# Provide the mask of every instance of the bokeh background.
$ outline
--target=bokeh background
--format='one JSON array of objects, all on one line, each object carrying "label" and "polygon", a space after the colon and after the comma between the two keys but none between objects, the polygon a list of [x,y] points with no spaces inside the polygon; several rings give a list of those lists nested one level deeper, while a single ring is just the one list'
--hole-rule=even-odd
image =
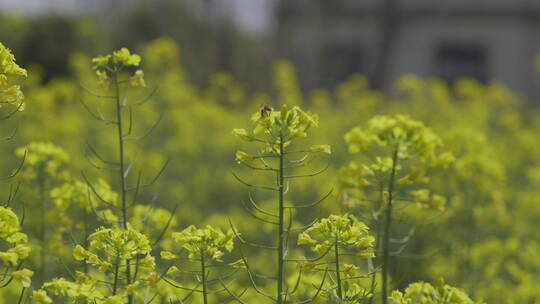
[{"label": "bokeh background", "polygon": [[[438,133],[457,160],[450,169],[433,177],[430,186],[449,200],[445,212],[410,211],[404,224],[396,226],[396,235],[406,235],[412,225],[416,233],[399,258],[393,258],[393,284],[397,289],[419,280],[434,281],[441,277],[451,284],[465,289],[472,297],[494,303],[536,303],[540,298],[537,286],[540,270],[540,234],[537,228],[540,217],[540,155],[537,151],[540,138],[539,86],[536,59],[540,46],[540,2],[524,0],[446,1],[410,0],[282,0],[0,0],[0,41],[13,50],[19,64],[30,71],[24,86],[27,108],[10,126],[20,126],[15,140],[4,145],[5,156],[0,162],[5,171],[14,166],[14,149],[34,141],[50,141],[68,151],[70,175],[81,179],[81,171],[93,178],[108,177],[108,173],[94,170],[85,159],[88,142],[100,148],[105,155],[115,155],[113,129],[91,119],[78,100],[93,100],[78,87],[81,82],[91,87],[96,83],[89,58],[126,46],[142,54],[148,89],[159,88],[149,104],[135,114],[136,130],[142,132],[162,114],[161,123],[147,140],[130,145],[129,156],[137,159],[137,167],[150,177],[169,158],[169,166],[154,187],[142,194],[139,202],[148,204],[157,196],[159,208],[176,211],[175,229],[209,223],[226,228],[230,217],[250,238],[262,241],[272,238],[269,229],[245,215],[242,204],[247,198],[246,189],[233,178],[232,171],[251,176],[234,162],[234,152],[247,146],[230,134],[234,127],[250,128],[249,115],[263,104],[278,106],[283,103],[300,105],[320,115],[320,125],[306,143],[331,143],[334,153],[321,161],[331,163],[326,174],[293,185],[290,199],[309,202],[337,185],[339,168],[356,157],[348,154],[343,135],[354,126],[362,125],[374,115],[402,113],[423,121]],[[305,220],[334,212],[359,212],[355,205],[336,191],[319,209],[300,215]],[[34,201],[32,183],[23,181],[21,201]],[[60,263],[51,269],[51,276],[65,271]],[[55,249],[69,259],[71,248]],[[62,181],[51,181],[51,188]]]},{"label": "bokeh background", "polygon": [[[157,0],[153,1],[67,0],[3,0],[0,4],[4,17],[2,39],[19,53],[20,62],[39,63],[46,67],[48,77],[67,73],[67,53],[83,50],[90,53],[98,53],[117,46],[134,47],[157,37],[169,36],[182,45],[183,58],[193,80],[203,83],[214,70],[229,72],[253,89],[268,89],[269,78],[264,80],[263,75],[270,75],[272,61],[285,58],[293,62],[301,75],[301,88],[310,89],[322,87],[330,88],[343,81],[351,74],[356,73],[367,75],[375,87],[384,87],[403,74],[412,73],[422,77],[434,76],[449,81],[466,75],[484,83],[494,80],[501,81],[510,88],[529,95],[536,93],[535,73],[533,63],[539,45],[537,40],[538,26],[536,20],[540,10],[540,4],[531,0],[453,1],[434,2],[422,0],[351,1],[347,0],[330,1],[230,0]],[[35,52],[34,46],[38,46],[45,52]]]}]

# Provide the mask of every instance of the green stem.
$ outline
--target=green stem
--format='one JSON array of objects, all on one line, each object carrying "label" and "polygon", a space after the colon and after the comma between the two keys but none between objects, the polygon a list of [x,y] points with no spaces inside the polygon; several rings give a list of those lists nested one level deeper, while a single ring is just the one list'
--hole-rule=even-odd
[{"label": "green stem", "polygon": [[[84,248],[88,248],[88,239],[90,232],[89,234],[88,219],[88,213],[86,209],[87,208],[84,208],[83,213],[83,217],[84,233],[83,246]],[[88,263],[87,265],[86,261],[82,261],[84,270],[84,273],[87,274],[88,272]]]},{"label": "green stem", "polygon": [[383,243],[383,250],[382,273],[382,304],[387,304],[388,300],[388,285],[389,253],[390,234],[392,219],[392,205],[394,186],[395,174],[396,176],[397,158],[398,150],[399,146],[396,147],[393,153],[392,162],[392,168],[388,188],[388,203],[386,209],[386,218],[384,226]]},{"label": "green stem", "polygon": [[[376,254],[378,254],[380,246],[381,234],[381,224],[380,220],[377,218],[375,219],[376,231],[376,241],[374,250]],[[374,271],[371,275],[370,294],[374,294],[376,286],[376,271]],[[377,206],[377,209],[381,208],[381,207],[384,203],[384,199],[383,195],[384,187],[382,183],[381,182],[379,192],[380,190],[379,206]],[[373,267],[374,270],[377,266],[376,259],[372,259]],[[368,304],[372,304],[374,299],[374,297],[370,297],[368,303]]]},{"label": "green stem", "polygon": [[120,92],[119,84],[118,79],[118,72],[115,72],[113,77],[114,77],[116,108],[118,138],[119,150],[120,179],[121,189],[122,218],[122,228],[127,229],[127,217],[126,194],[126,182],[124,172],[125,168],[124,157],[124,144],[123,140],[122,119],[122,114]]},{"label": "green stem", "polygon": [[278,185],[279,197],[279,222],[277,262],[278,266],[277,296],[277,304],[283,304],[283,292],[284,270],[284,241],[285,236],[284,227],[284,164],[284,153],[283,136],[280,132],[279,142],[280,140],[279,146],[280,150],[279,159]]},{"label": "green stem", "polygon": [[26,290],[27,289],[23,287],[23,288],[20,295],[19,299],[17,303],[20,304],[24,303],[23,302],[24,295]]},{"label": "green stem", "polygon": [[46,270],[46,223],[46,213],[45,190],[45,178],[44,167],[42,163],[40,166],[38,179],[40,208],[41,215],[40,218],[40,235],[39,233],[40,241],[40,264],[41,268],[39,272],[38,281],[39,287],[45,282]]},{"label": "green stem", "polygon": [[114,274],[114,277],[112,294],[113,296],[116,295],[117,291],[119,274],[120,263],[120,259],[118,258],[117,257],[116,262]]},{"label": "green stem", "polygon": [[207,293],[207,288],[206,269],[204,256],[204,252],[201,248],[201,269],[202,273],[203,301],[204,304],[208,304]]},{"label": "green stem", "polygon": [[[122,111],[121,104],[120,91],[118,77],[118,71],[115,71],[113,75],[114,79],[115,92],[117,124],[118,135],[119,151],[120,176],[121,192],[122,216],[122,228],[127,230],[127,222],[128,224],[127,216],[126,183],[125,170],[124,147],[122,124]],[[126,285],[131,284],[131,273],[130,260],[126,258]],[[128,304],[133,304],[133,296],[128,294]]]},{"label": "green stem", "polygon": [[334,244],[335,254],[335,262],[336,272],[337,290],[338,298],[341,300],[343,300],[342,289],[342,284],[340,271],[339,252],[338,239],[336,235],[335,246]]}]

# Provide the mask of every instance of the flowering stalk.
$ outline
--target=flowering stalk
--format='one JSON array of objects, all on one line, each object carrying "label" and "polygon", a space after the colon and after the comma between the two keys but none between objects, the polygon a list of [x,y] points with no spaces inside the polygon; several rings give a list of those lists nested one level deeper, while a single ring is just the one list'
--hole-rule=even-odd
[{"label": "flowering stalk", "polygon": [[[127,229],[128,218],[126,200],[126,180],[124,148],[124,137],[122,128],[123,124],[121,98],[120,94],[119,73],[120,72],[119,68],[115,68],[113,71],[112,81],[114,86],[114,94],[116,106],[116,123],[118,138],[117,136],[118,146],[118,154],[119,156],[118,161],[120,170],[119,171],[120,196],[121,204],[121,226],[123,229]],[[126,283],[127,285],[131,284],[131,262],[128,258],[125,262],[126,266],[125,273]],[[133,295],[129,294],[128,297],[128,304],[133,304]],[[116,281],[118,274],[118,268],[121,263],[117,263],[115,279]]]},{"label": "flowering stalk", "polygon": [[[354,128],[344,136],[349,148],[349,152],[354,153],[363,152],[370,159],[364,164],[359,164],[352,162],[340,171],[341,178],[340,183],[345,196],[355,195],[358,199],[372,201],[366,197],[365,188],[374,186],[378,187],[380,197],[373,200],[381,202],[376,208],[368,211],[373,217],[378,236],[382,237],[382,241],[378,240],[377,249],[382,250],[380,263],[382,268],[381,303],[387,304],[389,291],[391,289],[389,268],[391,252],[393,217],[396,194],[398,190],[402,193],[406,191],[412,196],[413,200],[399,199],[405,203],[413,202],[422,208],[430,208],[441,211],[444,209],[445,201],[444,197],[431,193],[426,189],[412,190],[411,186],[429,182],[425,172],[427,168],[446,167],[454,160],[453,156],[448,151],[439,154],[435,151],[442,141],[428,128],[423,123],[415,121],[404,115],[394,116],[377,116],[368,121],[367,126]],[[371,284],[373,293],[375,286],[375,275]],[[401,242],[405,244],[414,230]]]},{"label": "flowering stalk", "polygon": [[[30,255],[31,249],[28,243],[28,237],[25,233],[21,232],[22,224],[17,216],[10,207],[13,198],[17,191],[10,188],[8,198],[5,204],[0,205],[0,242],[6,244],[8,248],[4,251],[0,249],[0,288],[6,287],[14,281],[20,282],[22,287],[18,303],[22,302],[26,289],[30,287],[33,271],[23,268],[23,263]],[[16,64],[14,54],[0,42],[0,107],[8,106],[9,112],[0,118],[0,120],[6,120],[20,111],[24,110],[24,97],[19,84],[12,84],[17,82],[18,78],[27,76],[27,71]],[[15,177],[22,168],[25,158],[24,156],[19,166],[11,174],[1,179],[8,180]],[[13,134],[0,140],[11,140],[16,132],[13,132]]]},{"label": "flowering stalk", "polygon": [[[126,167],[125,142],[129,140],[136,140],[141,139],[149,135],[157,123],[142,136],[132,136],[132,107],[145,103],[150,97],[140,102],[128,104],[122,96],[121,85],[128,84],[135,87],[145,86],[143,71],[137,70],[128,77],[131,68],[140,66],[141,57],[136,54],[131,54],[129,50],[124,48],[109,55],[93,58],[94,69],[101,85],[108,87],[112,85],[112,95],[101,95],[84,88],[90,94],[99,98],[105,98],[114,101],[114,120],[109,120],[98,110],[93,110],[81,99],[83,106],[97,119],[107,124],[115,125],[117,133],[117,139],[118,157],[117,161],[107,161],[89,144],[91,155],[87,157],[90,163],[98,169],[118,170],[119,198],[118,204],[116,194],[110,192],[107,185],[100,180],[98,185],[91,184],[83,173],[89,190],[102,202],[101,206],[108,206],[120,213],[119,218],[107,208],[98,213],[89,193],[88,198],[90,207],[101,220],[114,226],[111,230],[102,227],[88,237],[89,242],[85,247],[78,245],[74,251],[74,255],[77,260],[84,261],[86,265],[97,266],[100,271],[109,273],[110,279],[106,284],[110,284],[108,291],[112,294],[108,296],[100,293],[87,294],[83,295],[91,302],[104,298],[111,303],[123,303],[132,304],[135,300],[136,290],[146,283],[146,293],[157,284],[158,277],[155,271],[154,258],[150,255],[151,247],[147,238],[130,225],[129,208],[134,207],[140,189],[151,186],[163,172],[165,165],[148,184],[141,184],[141,173],[139,172],[136,187],[128,188],[128,176],[132,166]],[[66,289],[77,289],[98,286],[98,281],[94,281],[86,274],[80,273],[75,282],[53,280],[43,285],[41,294],[46,296],[46,291],[50,291],[57,296],[66,294]],[[102,242],[108,242],[107,238],[117,238],[116,247],[122,243],[126,252],[120,252],[120,248],[105,251],[105,259],[100,259],[99,255],[106,246]],[[129,121],[125,123],[123,110],[129,109]],[[135,243],[141,248],[137,252],[129,249]],[[128,205],[128,195],[129,191],[134,191],[132,200]],[[74,295],[79,298],[83,296],[75,292],[69,295]],[[103,165],[96,164],[93,159],[99,160]],[[124,124],[128,127],[124,131]]]},{"label": "flowering stalk", "polygon": [[[250,212],[252,216],[259,220],[276,226],[276,242],[275,246],[262,245],[249,242],[237,235],[242,244],[264,249],[275,250],[276,258],[276,275],[275,296],[267,294],[258,288],[254,280],[255,275],[246,262],[246,266],[254,289],[260,294],[279,304],[284,304],[291,295],[290,289],[286,285],[286,266],[288,262],[297,262],[297,260],[287,258],[289,247],[288,241],[292,230],[292,209],[312,207],[323,201],[301,206],[286,206],[285,195],[288,191],[288,181],[296,178],[313,177],[325,171],[323,170],[308,174],[293,175],[288,173],[291,169],[302,167],[306,165],[308,157],[318,153],[330,153],[330,147],[326,145],[315,145],[306,150],[292,151],[288,147],[298,138],[307,136],[307,131],[313,126],[317,125],[318,116],[302,111],[298,106],[289,109],[287,105],[283,105],[281,111],[275,111],[267,106],[262,107],[260,111],[252,115],[252,119],[256,125],[251,135],[244,129],[233,129],[233,135],[250,142],[261,142],[264,146],[255,156],[242,151],[236,153],[237,162],[253,170],[275,173],[275,184],[271,186],[259,186],[248,183],[235,174],[234,175],[237,180],[248,187],[273,191],[277,192],[276,213],[267,211],[262,208],[250,197],[250,202],[255,213]],[[286,156],[305,152],[305,157],[299,160],[292,160]],[[261,166],[252,163],[260,160]],[[262,217],[271,217],[270,221]],[[288,211],[289,215],[284,214]]]}]

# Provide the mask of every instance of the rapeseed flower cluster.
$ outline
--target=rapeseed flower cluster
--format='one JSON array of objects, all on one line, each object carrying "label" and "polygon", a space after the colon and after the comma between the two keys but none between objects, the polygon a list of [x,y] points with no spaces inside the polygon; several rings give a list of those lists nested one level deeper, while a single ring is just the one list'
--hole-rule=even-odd
[{"label": "rapeseed flower cluster", "polygon": [[20,266],[23,261],[29,257],[31,250],[28,241],[28,237],[25,233],[21,232],[21,227],[19,219],[13,211],[7,207],[0,206],[0,244],[3,248],[7,245],[8,249],[4,250],[0,249],[0,268],[3,274],[3,279],[0,279],[0,285],[4,284],[3,280],[7,278],[7,275],[12,278],[21,282],[24,287],[29,287],[33,272],[27,269],[20,269]]},{"label": "rapeseed flower cluster", "polygon": [[7,48],[0,42],[0,104],[10,104],[15,106],[20,111],[24,110],[24,95],[17,80],[18,78],[27,76],[27,71],[19,66],[15,61],[15,58],[10,49]]}]

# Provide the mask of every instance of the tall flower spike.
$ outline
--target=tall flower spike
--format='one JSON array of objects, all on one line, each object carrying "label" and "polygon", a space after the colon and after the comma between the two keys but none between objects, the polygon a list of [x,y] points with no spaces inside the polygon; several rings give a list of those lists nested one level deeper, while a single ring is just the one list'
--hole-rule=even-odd
[{"label": "tall flower spike", "polygon": [[[99,170],[114,170],[117,174],[116,179],[118,198],[110,204],[113,208],[103,210],[98,215],[113,227],[111,233],[116,234],[118,230],[128,234],[136,231],[131,224],[135,210],[141,211],[137,207],[137,201],[139,192],[152,186],[159,178],[167,166],[167,162],[148,180],[142,180],[143,173],[139,171],[139,175],[135,181],[130,173],[139,170],[132,170],[133,166],[140,165],[135,163],[128,164],[127,142],[141,140],[149,136],[160,121],[160,118],[147,130],[139,134],[133,134],[137,129],[134,125],[134,109],[145,104],[150,101],[155,91],[138,100],[130,100],[127,87],[145,87],[144,72],[140,69],[141,57],[137,54],[133,54],[126,47],[106,55],[97,57],[92,60],[99,84],[103,84],[102,90],[106,92],[102,96],[82,87],[88,94],[98,98],[105,98],[113,102],[105,106],[112,117],[105,117],[104,111],[94,109],[82,99],[81,102],[86,109],[95,119],[107,124],[114,124],[116,136],[115,144],[116,154],[113,160],[103,159],[100,153],[89,144],[88,149],[88,160],[93,167]],[[126,292],[120,299],[115,292],[106,300],[113,303],[117,301],[124,301],[128,304],[133,304],[139,301],[133,291],[139,288],[137,284],[142,285],[140,278],[141,263],[147,264],[149,269],[153,269],[153,258],[140,252],[134,255],[128,254],[120,254],[121,262],[114,262],[115,278],[118,286],[123,285]],[[98,267],[107,268],[107,263],[101,265],[93,256],[85,257],[86,251],[77,248],[77,256],[91,264],[95,262]],[[154,273],[146,279],[147,285],[154,287],[160,276]],[[157,244],[161,240],[172,221],[172,215],[158,235]],[[86,182],[93,193],[103,201],[98,188],[85,178]],[[156,229],[142,229],[142,231],[152,232]],[[89,238],[90,242],[96,237],[99,232]],[[140,226],[140,222],[145,222],[145,218],[135,225]],[[143,260],[139,257],[144,254]]]},{"label": "tall flower spike", "polygon": [[[364,211],[373,213],[374,226],[378,228],[377,235],[381,235],[381,259],[374,262],[382,266],[382,279],[381,290],[382,304],[386,304],[388,300],[389,284],[390,236],[392,232],[392,222],[395,203],[402,203],[407,200],[396,202],[395,193],[408,191],[419,206],[425,208],[430,208],[440,211],[444,210],[445,200],[443,196],[432,194],[426,189],[417,189],[411,188],[429,181],[425,171],[434,167],[446,167],[453,161],[453,157],[449,152],[439,153],[438,149],[442,144],[441,139],[430,129],[421,122],[413,120],[406,115],[395,115],[393,116],[376,116],[369,120],[365,126],[356,127],[344,135],[350,153],[363,153],[368,155],[368,161],[360,165],[353,162],[340,170],[340,185],[346,198],[357,196],[358,201],[372,201],[371,210]],[[365,198],[370,194],[363,193],[367,186],[379,188],[378,195],[371,200]],[[372,293],[375,289],[375,275],[372,275]]]},{"label": "tall flower spike", "polygon": [[[263,145],[255,152],[236,151],[236,162],[250,169],[272,174],[272,185],[255,185],[245,181],[236,174],[233,176],[241,183],[251,188],[269,190],[276,194],[274,207],[276,211],[272,212],[263,209],[250,197],[251,206],[246,209],[253,217],[261,221],[275,226],[277,244],[268,245],[249,242],[238,236],[241,244],[274,250],[276,258],[276,273],[264,277],[276,277],[275,295],[270,295],[258,288],[256,283],[253,279],[251,283],[256,291],[267,298],[274,299],[275,303],[281,304],[289,301],[296,288],[289,287],[288,273],[291,269],[290,263],[297,263],[298,259],[289,259],[288,254],[293,251],[290,248],[291,231],[299,231],[304,228],[295,229],[291,228],[295,209],[300,208],[313,207],[322,202],[331,192],[321,199],[305,206],[286,205],[285,195],[290,190],[288,186],[293,179],[313,177],[322,173],[325,169],[310,173],[296,174],[291,173],[305,167],[316,155],[321,153],[330,154],[332,149],[327,145],[316,145],[306,148],[292,148],[301,137],[306,137],[311,129],[318,125],[318,115],[304,111],[298,106],[289,107],[283,104],[280,110],[274,110],[271,106],[264,105],[250,117],[254,124],[251,133],[244,129],[234,129],[231,134],[245,141]],[[326,271],[318,283],[320,288],[312,294],[307,295],[312,299],[302,299],[306,302],[314,301],[319,294],[326,278]],[[256,277],[262,277],[253,272],[247,260],[244,256],[242,262],[251,278]],[[297,287],[303,277],[299,274],[297,283],[291,283]]]}]

